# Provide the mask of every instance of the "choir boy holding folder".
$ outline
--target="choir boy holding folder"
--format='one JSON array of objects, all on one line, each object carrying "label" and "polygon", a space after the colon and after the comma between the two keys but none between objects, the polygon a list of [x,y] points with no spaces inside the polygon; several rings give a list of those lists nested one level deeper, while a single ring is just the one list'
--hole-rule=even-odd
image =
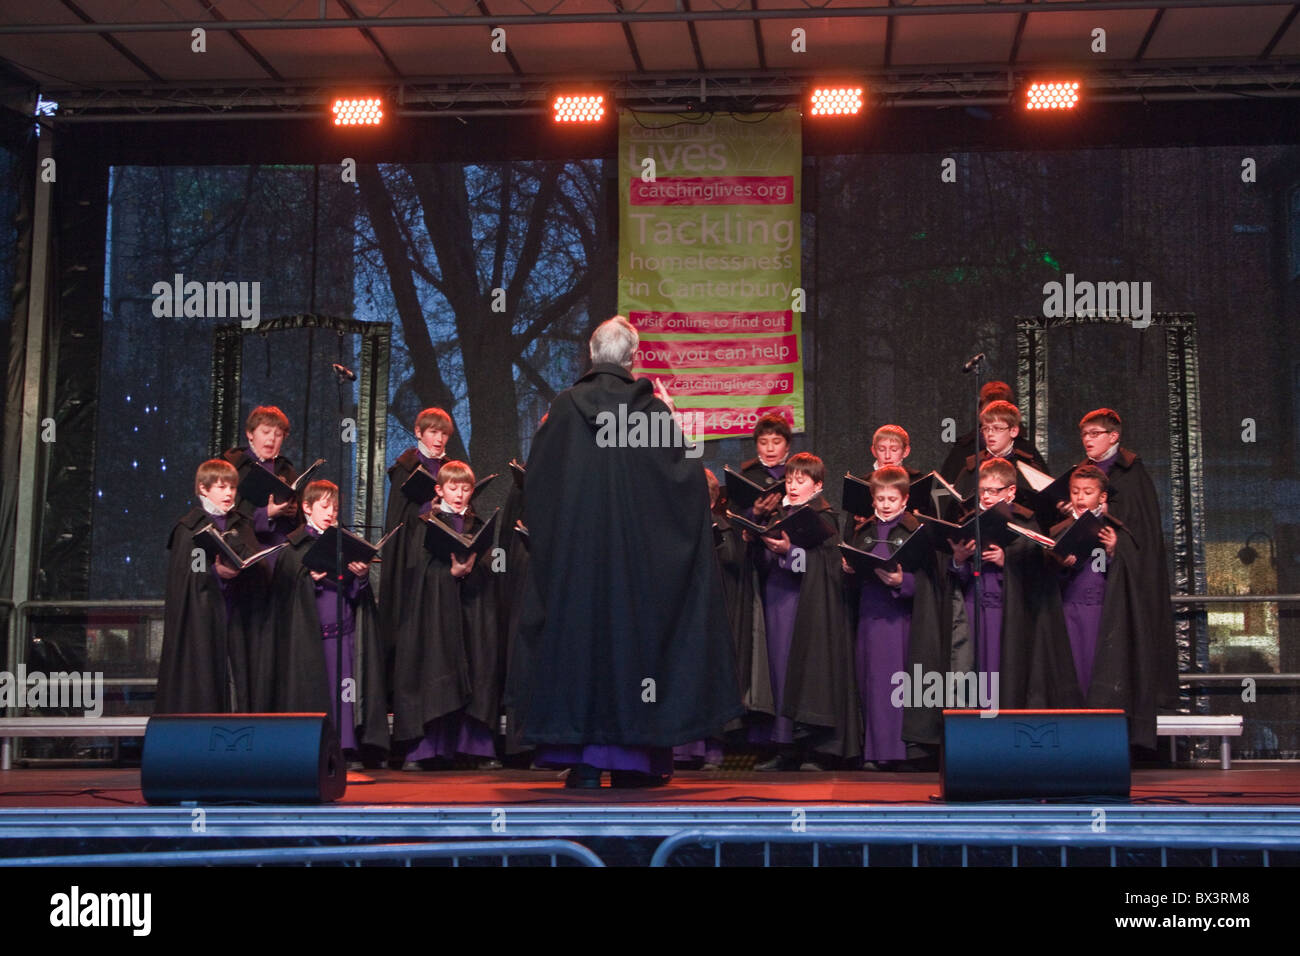
[{"label": "choir boy holding folder", "polygon": [[906,510],[911,477],[903,467],[893,464],[873,471],[869,483],[873,498],[871,512],[841,546],[851,624],[855,634],[855,666],[864,727],[863,760],[886,770],[909,757],[903,737],[904,710],[895,704],[895,674],[910,673],[912,660],[937,658],[939,630],[935,551],[924,525]]},{"label": "choir boy holding folder", "polygon": [[[388,748],[387,710],[383,680],[383,661],[378,647],[377,621],[368,570],[379,549],[350,532],[341,532],[337,525],[340,501],[336,484],[318,479],[307,484],[300,507],[306,523],[289,534],[286,549],[275,566],[273,584],[275,673],[270,710],[283,713],[318,712],[334,714],[341,697],[341,717],[335,721],[346,760],[355,767],[362,759],[362,748],[383,752]],[[341,575],[335,568],[339,533],[343,534]],[[342,646],[342,671],[336,674],[340,641]],[[344,590],[340,617],[339,586]]]}]

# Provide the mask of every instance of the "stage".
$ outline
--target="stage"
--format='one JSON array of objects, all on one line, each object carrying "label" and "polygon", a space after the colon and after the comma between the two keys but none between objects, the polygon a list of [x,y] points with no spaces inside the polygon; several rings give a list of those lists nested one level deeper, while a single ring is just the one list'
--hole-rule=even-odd
[{"label": "stage", "polygon": [[362,862],[361,844],[404,844],[373,852],[418,857],[414,843],[444,855],[467,841],[491,841],[492,850],[460,856],[492,855],[511,841],[528,841],[541,857],[576,844],[607,865],[742,866],[784,865],[959,866],[1260,866],[1300,864],[1300,767],[1244,763],[1230,769],[1135,769],[1130,800],[948,804],[940,800],[937,773],[756,773],[745,769],[678,773],[668,787],[645,790],[568,791],[555,771],[431,772],[370,771],[351,774],[343,800],[324,806],[225,805],[152,807],[144,802],[137,769],[14,769],[0,775],[0,863],[77,854],[77,864],[115,862],[306,862],[313,854],[333,862]]}]

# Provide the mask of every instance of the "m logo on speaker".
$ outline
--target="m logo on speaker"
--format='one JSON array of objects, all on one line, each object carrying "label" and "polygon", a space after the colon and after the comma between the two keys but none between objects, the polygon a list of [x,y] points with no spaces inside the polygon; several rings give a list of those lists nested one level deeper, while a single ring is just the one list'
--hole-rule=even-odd
[{"label": "m logo on speaker", "polygon": [[1060,748],[1058,724],[1054,722],[1038,725],[1020,722],[1014,724],[1015,746],[1019,750],[1023,737],[1030,749],[1043,749],[1049,740],[1051,748]]},{"label": "m logo on speaker", "polygon": [[209,750],[214,751],[221,749],[218,744],[224,744],[224,750],[228,752],[239,749],[239,743],[243,742],[243,750],[252,752],[254,727],[248,726],[234,729],[212,726],[210,735]]}]

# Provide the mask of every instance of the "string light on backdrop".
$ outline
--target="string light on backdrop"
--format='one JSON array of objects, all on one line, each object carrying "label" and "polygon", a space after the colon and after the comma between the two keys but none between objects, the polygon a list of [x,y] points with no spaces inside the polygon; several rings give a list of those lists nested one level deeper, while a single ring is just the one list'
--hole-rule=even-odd
[{"label": "string light on backdrop", "polygon": [[384,116],[382,99],[375,97],[354,97],[352,98],[338,98],[334,100],[332,108],[334,126],[379,126]]},{"label": "string light on backdrop", "polygon": [[592,123],[601,121],[605,115],[604,96],[597,94],[588,95],[566,95],[557,97],[553,102],[553,120],[558,123]]},{"label": "string light on backdrop", "polygon": [[1074,109],[1080,100],[1080,83],[1076,81],[1036,81],[1029,84],[1025,92],[1025,109],[1030,110],[1067,110]]},{"label": "string light on backdrop", "polygon": [[834,87],[815,87],[810,98],[812,116],[835,116],[856,115],[862,111],[864,104],[864,89],[860,86],[852,86]]}]

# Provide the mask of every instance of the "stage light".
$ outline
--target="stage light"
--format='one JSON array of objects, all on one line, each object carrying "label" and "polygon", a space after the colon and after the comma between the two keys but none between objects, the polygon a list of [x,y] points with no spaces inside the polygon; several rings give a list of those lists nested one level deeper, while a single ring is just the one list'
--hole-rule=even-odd
[{"label": "stage light", "polygon": [[812,116],[844,115],[856,115],[862,111],[864,103],[864,89],[860,87],[819,87],[814,89],[810,98]]},{"label": "stage light", "polygon": [[1065,81],[1047,82],[1035,81],[1026,88],[1025,105],[1026,110],[1066,110],[1075,108],[1079,101],[1080,82],[1076,81]]},{"label": "stage light", "polygon": [[558,123],[593,123],[602,120],[605,112],[603,95],[568,95],[557,97],[553,102],[553,120]]},{"label": "stage light", "polygon": [[334,126],[356,126],[363,125],[378,126],[384,117],[382,100],[377,97],[365,98],[335,98],[332,108]]}]

